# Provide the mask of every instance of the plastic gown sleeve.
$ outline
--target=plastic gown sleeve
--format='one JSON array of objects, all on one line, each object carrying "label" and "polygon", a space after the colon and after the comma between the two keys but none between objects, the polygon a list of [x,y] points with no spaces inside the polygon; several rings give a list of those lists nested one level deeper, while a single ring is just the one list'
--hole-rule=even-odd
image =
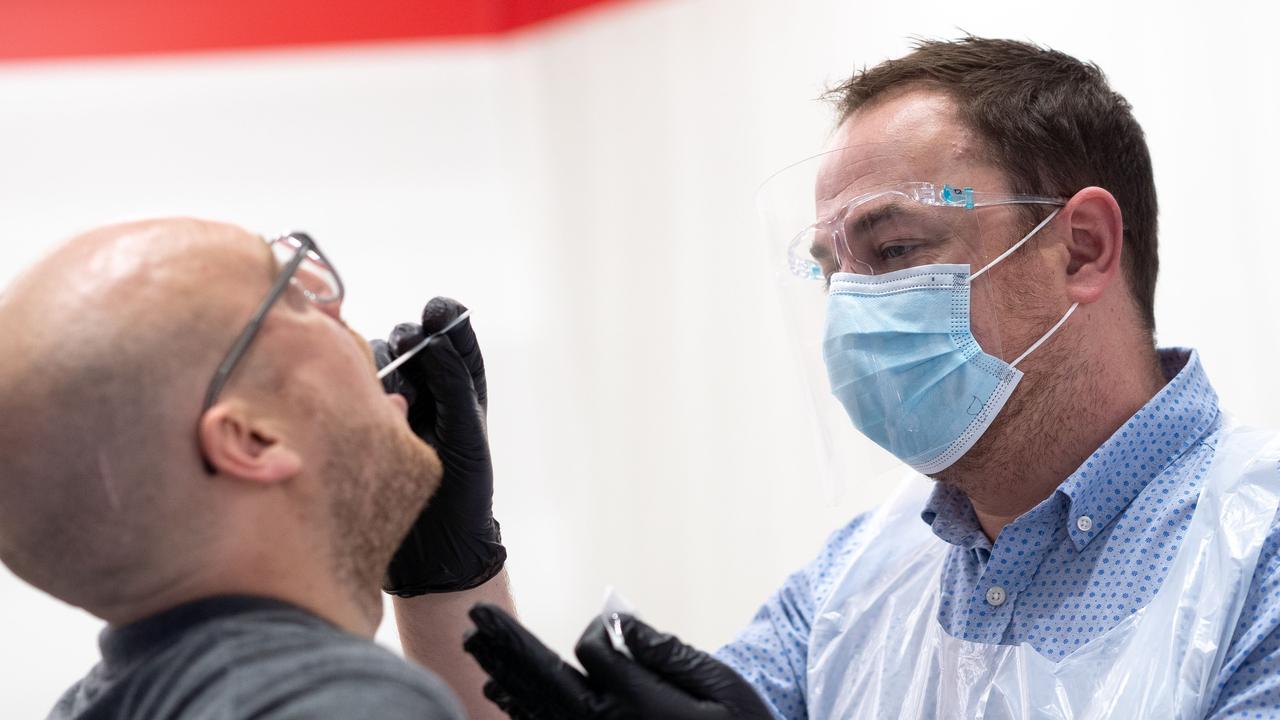
[{"label": "plastic gown sleeve", "polygon": [[831,535],[818,557],[807,566],[791,575],[777,591],[760,607],[750,624],[739,633],[736,638],[715,653],[715,657],[735,670],[757,690],[777,719],[785,720],[807,720],[808,716],[805,698],[807,657],[813,614],[829,592],[839,566],[861,540],[860,528],[866,516],[861,515]]},{"label": "plastic gown sleeve", "polygon": [[1273,523],[1259,559],[1259,563],[1244,605],[1242,620],[1235,629],[1215,690],[1217,698],[1208,717],[1212,720],[1226,720],[1230,718],[1265,718],[1280,717],[1280,515]]}]

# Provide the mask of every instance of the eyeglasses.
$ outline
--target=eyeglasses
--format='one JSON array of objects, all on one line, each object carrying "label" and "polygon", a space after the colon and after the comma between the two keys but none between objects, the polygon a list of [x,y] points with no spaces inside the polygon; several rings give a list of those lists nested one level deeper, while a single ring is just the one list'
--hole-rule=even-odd
[{"label": "eyeglasses", "polygon": [[322,306],[340,303],[344,296],[344,288],[339,276],[309,235],[301,232],[294,232],[267,242],[281,270],[266,296],[217,369],[207,390],[201,414],[213,406],[237,365],[258,333],[267,314],[278,299],[292,283],[312,302]]},{"label": "eyeglasses", "polygon": [[967,262],[973,253],[979,230],[976,219],[967,211],[990,206],[1023,205],[1063,206],[1067,199],[1048,196],[974,191],[971,187],[939,186],[926,182],[905,182],[888,185],[847,200],[833,213],[795,235],[788,245],[788,269],[801,279],[823,281],[835,270],[849,268],[861,273],[877,275],[928,262]]}]

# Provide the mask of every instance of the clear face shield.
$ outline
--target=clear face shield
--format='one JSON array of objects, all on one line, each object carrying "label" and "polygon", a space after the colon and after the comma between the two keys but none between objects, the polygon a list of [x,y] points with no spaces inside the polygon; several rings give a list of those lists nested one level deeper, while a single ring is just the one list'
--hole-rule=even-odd
[{"label": "clear face shield", "polygon": [[[1002,363],[1024,349],[1007,347],[996,320],[1000,308],[1012,306],[986,274],[1046,223],[1061,199],[986,191],[966,178],[909,178],[882,183],[885,172],[855,173],[852,168],[867,168],[877,149],[850,147],[827,152],[781,170],[762,184],[757,197],[771,257],[776,266],[785,315],[795,335],[798,362],[818,418],[817,436],[827,472],[826,491],[837,498],[851,477],[867,482],[907,464],[925,473],[939,472],[970,448],[1015,386],[1021,374]],[[1039,205],[1032,214],[1043,221],[1029,233],[1027,205]]]}]

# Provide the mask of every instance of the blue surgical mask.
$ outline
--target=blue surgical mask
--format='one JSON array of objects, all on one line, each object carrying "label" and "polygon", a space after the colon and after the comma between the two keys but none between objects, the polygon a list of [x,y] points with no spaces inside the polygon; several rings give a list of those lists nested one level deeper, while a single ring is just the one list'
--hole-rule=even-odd
[{"label": "blue surgical mask", "polygon": [[923,474],[934,474],[951,465],[974,445],[1004,406],[1024,374],[1015,366],[1057,331],[1077,307],[1074,303],[1054,326],[1012,363],[983,352],[970,328],[970,282],[1017,249],[1053,218],[1052,214],[1017,243],[971,277],[969,264],[925,265],[880,275],[837,273],[831,276],[823,351],[832,391],[860,432]]}]

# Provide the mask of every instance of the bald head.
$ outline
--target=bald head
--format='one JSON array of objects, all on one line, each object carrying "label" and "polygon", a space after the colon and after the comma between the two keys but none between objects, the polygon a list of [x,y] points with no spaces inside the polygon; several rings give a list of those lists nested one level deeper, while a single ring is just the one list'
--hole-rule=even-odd
[{"label": "bald head", "polygon": [[11,346],[0,358],[0,560],[34,586],[113,622],[127,622],[194,598],[227,593],[261,594],[290,600],[351,629],[372,630],[380,615],[379,582],[397,545],[440,480],[439,458],[408,428],[403,398],[389,397],[375,377],[368,345],[340,320],[340,301],[315,303],[297,286],[285,285],[213,406],[203,409],[204,395],[219,363],[271,288],[281,268],[263,239],[232,226],[188,219],[170,219],[106,227],[69,241],[0,293],[0,332]]},{"label": "bald head", "polygon": [[208,541],[217,531],[215,519],[189,511],[209,488],[173,470],[190,466],[197,457],[195,425],[204,386],[243,319],[271,278],[263,242],[234,226],[178,218],[106,227],[69,241],[18,278],[0,297],[0,332],[10,348],[0,358],[0,557],[16,574],[63,600],[92,610],[113,605],[166,579],[175,547]]}]

